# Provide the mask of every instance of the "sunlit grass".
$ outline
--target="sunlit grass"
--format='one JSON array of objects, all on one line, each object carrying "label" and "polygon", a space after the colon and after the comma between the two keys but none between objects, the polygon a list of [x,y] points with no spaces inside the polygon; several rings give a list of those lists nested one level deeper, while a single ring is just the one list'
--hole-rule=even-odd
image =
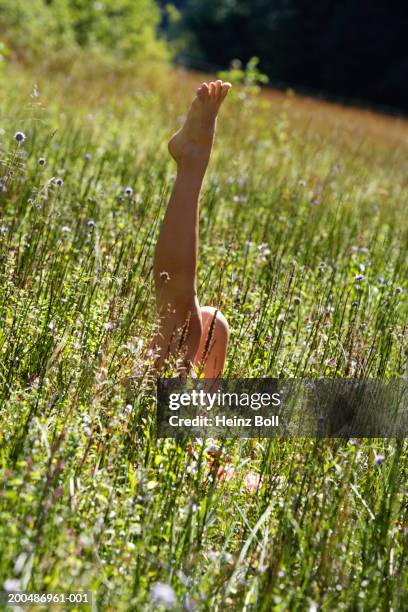
[{"label": "sunlit grass", "polygon": [[[173,586],[181,609],[307,609],[314,605],[323,609],[402,609],[407,586],[406,543],[407,444],[394,441],[226,441],[219,459],[211,460],[205,449],[154,440],[153,380],[147,374],[147,347],[156,323],[151,278],[153,248],[175,171],[164,144],[187,108],[195,77],[151,68],[138,75],[110,75],[91,64],[66,75],[34,74],[15,68],[5,75],[0,95],[0,375],[1,379],[0,450],[0,580],[16,579],[27,590],[90,589],[97,593],[100,609],[154,609],[149,588],[159,581]],[[203,305],[218,305],[229,320],[232,331],[227,376],[343,376],[400,377],[406,373],[407,319],[407,127],[403,122],[279,95],[254,99],[236,90],[223,109],[213,158],[202,199],[199,295]],[[234,478],[220,477],[220,467],[235,466]],[[260,474],[259,486],[247,486],[246,477]],[[23,131],[26,140],[18,144],[13,134]]]}]

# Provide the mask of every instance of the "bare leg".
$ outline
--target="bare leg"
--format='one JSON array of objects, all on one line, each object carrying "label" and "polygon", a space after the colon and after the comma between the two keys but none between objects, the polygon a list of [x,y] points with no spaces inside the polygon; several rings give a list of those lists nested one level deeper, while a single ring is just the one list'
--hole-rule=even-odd
[{"label": "bare leg", "polygon": [[217,113],[221,104],[228,92],[230,84],[217,81],[209,84],[204,83],[197,91],[197,95],[193,102],[184,125],[172,138],[169,143],[169,151],[177,163],[177,176],[159,235],[154,260],[154,276],[157,306],[159,317],[159,331],[153,342],[154,347],[158,354],[157,367],[161,367],[168,356],[181,355],[186,368],[194,363],[203,333],[203,316],[198,302],[196,290],[196,273],[198,246],[199,195],[209,160],[214,136]]}]

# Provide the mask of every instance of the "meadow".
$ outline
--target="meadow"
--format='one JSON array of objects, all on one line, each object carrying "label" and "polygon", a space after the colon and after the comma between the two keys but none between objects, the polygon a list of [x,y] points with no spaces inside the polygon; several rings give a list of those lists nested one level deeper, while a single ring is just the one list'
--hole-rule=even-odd
[{"label": "meadow", "polygon": [[[151,276],[153,247],[176,171],[165,142],[180,123],[201,76],[157,65],[122,70],[88,61],[65,70],[42,71],[11,65],[2,72],[0,96],[0,584],[32,591],[92,590],[99,610],[154,610],[166,607],[178,610],[405,610],[408,602],[408,454],[405,440],[216,440],[193,444],[155,439],[155,383],[147,347],[155,328],[155,307]],[[228,319],[232,331],[226,377],[401,377],[407,374],[408,123],[403,120],[280,93],[260,94],[254,65],[245,73],[236,70],[229,74],[235,85],[221,112],[214,152],[201,201],[199,295],[202,304],[219,306]]]}]

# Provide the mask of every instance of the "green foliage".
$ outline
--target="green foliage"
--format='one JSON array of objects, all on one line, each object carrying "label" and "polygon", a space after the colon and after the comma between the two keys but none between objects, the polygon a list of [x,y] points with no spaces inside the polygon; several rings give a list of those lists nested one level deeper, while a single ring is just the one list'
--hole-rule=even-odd
[{"label": "green foliage", "polygon": [[78,43],[82,46],[96,46],[116,52],[126,59],[152,55],[159,56],[165,49],[160,47],[156,39],[156,31],[160,18],[159,11],[152,0],[106,0],[99,2],[90,2],[86,0],[68,0],[70,5],[73,29]]},{"label": "green foliage", "polygon": [[233,60],[229,70],[221,71],[217,74],[219,78],[228,81],[232,84],[242,86],[244,87],[248,94],[253,95],[257,94],[260,90],[259,85],[268,83],[268,77],[259,70],[259,58],[253,56],[248,62],[244,68],[238,59]]},{"label": "green foliage", "polygon": [[10,51],[6,45],[2,42],[0,40],[0,70],[1,70],[6,60],[10,53]]},{"label": "green foliage", "polygon": [[153,0],[106,0],[102,2],[89,2],[85,0],[33,0],[29,2],[22,0],[0,0],[0,26],[4,32],[9,46],[19,55],[26,59],[46,57],[46,53],[64,54],[68,55],[80,47],[113,54],[123,59],[146,58],[165,58],[166,54],[165,45],[156,38],[156,30],[160,17],[159,12]]},{"label": "green foliage", "polygon": [[49,5],[43,0],[31,0],[27,2],[23,0],[0,0],[0,28],[9,46],[19,54],[26,58],[39,53],[46,54],[50,52],[55,52],[60,49],[71,49],[74,43],[74,39],[72,31],[68,0],[62,0]]}]

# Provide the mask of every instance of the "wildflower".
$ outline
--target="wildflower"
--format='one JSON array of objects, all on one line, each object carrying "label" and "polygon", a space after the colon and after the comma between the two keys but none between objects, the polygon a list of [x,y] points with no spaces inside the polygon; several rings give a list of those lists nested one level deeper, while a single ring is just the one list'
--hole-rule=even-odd
[{"label": "wildflower", "polygon": [[243,195],[236,195],[233,197],[233,201],[237,203],[241,203],[245,204],[246,203],[248,199],[247,196]]},{"label": "wildflower", "polygon": [[3,586],[4,590],[8,592],[13,591],[17,591],[21,590],[21,583],[19,579],[15,578],[11,578],[6,580],[3,584]]},{"label": "wildflower", "polygon": [[236,476],[236,471],[232,465],[228,463],[224,466],[219,466],[217,473],[217,476],[218,480],[222,481],[226,480],[230,480]]},{"label": "wildflower", "polygon": [[170,276],[167,271],[162,271],[160,274],[160,279],[164,282],[168,282],[170,280]]},{"label": "wildflower", "polygon": [[84,156],[84,160],[86,161],[90,161],[92,159],[92,155],[89,153],[85,153]]},{"label": "wildflower", "polygon": [[293,299],[293,302],[295,305],[299,305],[301,302],[301,298],[299,296],[295,296]]},{"label": "wildflower", "polygon": [[174,606],[177,602],[176,595],[174,589],[169,585],[161,582],[157,582],[152,585],[150,592],[151,598],[153,603],[161,605],[165,607],[170,608]]},{"label": "wildflower", "polygon": [[46,163],[46,161],[44,157],[40,157],[38,160],[38,164],[41,166],[44,166]]},{"label": "wildflower", "polygon": [[63,226],[61,229],[62,232],[65,233],[70,233],[72,231],[70,227],[68,226]]},{"label": "wildflower", "polygon": [[59,177],[55,179],[55,184],[59,187],[61,187],[63,184],[63,180]]},{"label": "wildflower", "polygon": [[375,466],[376,465],[381,465],[385,460],[385,456],[383,455],[376,455],[374,459]]},{"label": "wildflower", "polygon": [[133,408],[131,404],[127,404],[125,407],[125,411],[127,414],[131,414],[133,410]]},{"label": "wildflower", "polygon": [[261,243],[257,248],[261,255],[261,256],[265,257],[271,253],[270,249],[268,248],[268,244],[266,243]]},{"label": "wildflower", "polygon": [[23,132],[19,131],[15,133],[14,137],[18,144],[22,143],[26,140],[26,136]]},{"label": "wildflower", "polygon": [[124,191],[126,196],[129,197],[131,197],[133,194],[133,189],[131,187],[127,187]]},{"label": "wildflower", "polygon": [[95,221],[91,220],[90,219],[87,223],[88,228],[92,229],[94,228],[96,224]]},{"label": "wildflower", "polygon": [[250,493],[254,493],[258,490],[262,483],[261,476],[257,473],[250,471],[245,475],[244,479],[244,483],[247,489]]},{"label": "wildflower", "polygon": [[365,275],[359,274],[355,276],[354,280],[355,282],[359,282],[364,281],[365,277],[363,276]]},{"label": "wildflower", "polygon": [[395,293],[399,294],[403,292],[403,288],[398,286],[398,287],[395,288]]},{"label": "wildflower", "polygon": [[0,228],[0,234],[4,234],[7,233],[8,229],[7,226],[3,225],[1,225]]},{"label": "wildflower", "polygon": [[306,186],[306,181],[304,179],[300,179],[298,182],[298,185],[302,187]]}]

